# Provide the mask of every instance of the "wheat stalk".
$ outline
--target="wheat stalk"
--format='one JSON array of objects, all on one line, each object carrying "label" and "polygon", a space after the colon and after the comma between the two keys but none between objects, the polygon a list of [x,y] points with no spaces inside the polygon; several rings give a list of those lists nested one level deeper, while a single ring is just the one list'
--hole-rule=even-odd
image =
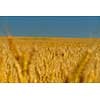
[{"label": "wheat stalk", "polygon": [[92,46],[91,44],[88,50],[85,54],[85,58],[84,56],[79,64],[78,63],[77,69],[75,73],[75,76],[72,82],[80,82],[80,77],[83,70],[86,65],[94,52],[95,52],[96,48],[97,48],[96,41],[91,41]]}]

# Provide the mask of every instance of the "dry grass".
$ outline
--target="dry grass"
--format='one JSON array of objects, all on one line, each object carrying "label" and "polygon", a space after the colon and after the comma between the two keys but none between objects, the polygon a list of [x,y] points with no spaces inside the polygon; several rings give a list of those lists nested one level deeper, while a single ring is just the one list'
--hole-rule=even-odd
[{"label": "dry grass", "polygon": [[0,82],[18,82],[25,83],[29,82],[31,83],[36,82],[41,83],[39,82],[45,83],[49,83],[53,82],[57,83],[66,82],[64,83],[71,82],[100,82],[100,43],[100,39],[93,40],[89,39],[83,38],[85,39],[76,38],[70,39],[72,38],[45,38],[17,37],[0,37]]}]

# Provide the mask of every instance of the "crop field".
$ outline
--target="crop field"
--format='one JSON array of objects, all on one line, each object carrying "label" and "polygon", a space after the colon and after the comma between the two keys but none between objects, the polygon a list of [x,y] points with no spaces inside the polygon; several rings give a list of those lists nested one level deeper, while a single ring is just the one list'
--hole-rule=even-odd
[{"label": "crop field", "polygon": [[40,38],[28,37],[12,37],[8,36],[10,37],[0,37],[0,82],[3,83],[85,83],[89,82],[91,83],[100,82],[100,40],[99,38],[95,39],[89,38],[46,38],[38,37]]}]

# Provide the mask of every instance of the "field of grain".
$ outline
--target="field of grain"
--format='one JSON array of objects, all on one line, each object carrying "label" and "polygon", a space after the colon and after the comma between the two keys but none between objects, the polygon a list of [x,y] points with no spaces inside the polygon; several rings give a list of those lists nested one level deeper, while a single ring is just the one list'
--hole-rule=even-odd
[{"label": "field of grain", "polygon": [[100,82],[100,39],[79,38],[41,38],[23,37],[0,37],[0,82],[5,83],[52,83],[67,83],[71,82],[75,83],[80,82]]}]

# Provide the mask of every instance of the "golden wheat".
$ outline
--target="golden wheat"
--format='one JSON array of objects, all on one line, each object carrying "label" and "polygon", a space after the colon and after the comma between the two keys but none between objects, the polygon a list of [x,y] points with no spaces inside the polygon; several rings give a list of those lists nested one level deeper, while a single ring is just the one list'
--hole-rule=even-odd
[{"label": "golden wheat", "polygon": [[85,39],[75,38],[45,38],[17,37],[0,37],[0,82],[4,82],[9,83],[7,82],[13,83],[17,82],[26,83],[30,82],[31,83],[49,83],[53,82],[57,83],[78,82],[100,82],[100,43],[100,39],[96,39],[96,41],[93,40],[92,42],[96,42],[97,43],[91,43],[90,45],[91,40],[84,38]]}]

